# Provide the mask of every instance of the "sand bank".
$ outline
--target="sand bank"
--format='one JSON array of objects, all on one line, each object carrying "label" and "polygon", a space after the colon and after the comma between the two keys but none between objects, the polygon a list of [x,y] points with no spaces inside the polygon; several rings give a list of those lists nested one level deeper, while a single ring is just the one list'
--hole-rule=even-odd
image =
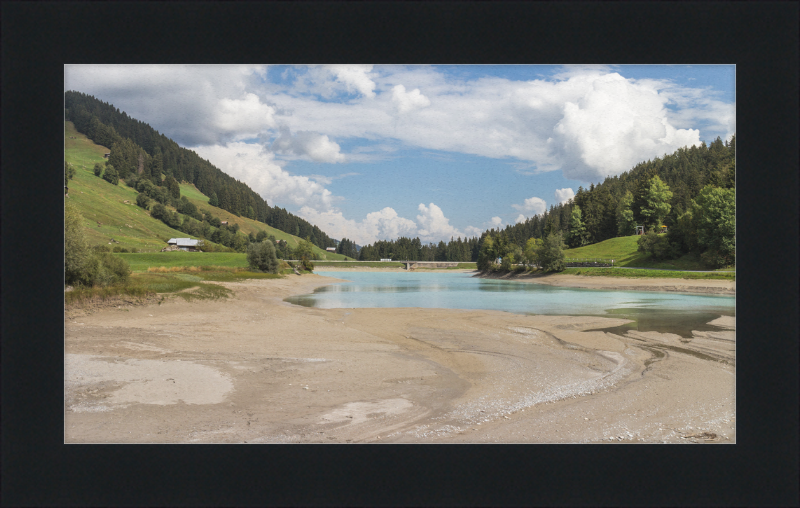
[{"label": "sand bank", "polygon": [[696,293],[735,296],[735,281],[718,279],[690,279],[668,278],[633,278],[557,274],[489,275],[479,275],[482,277],[567,287],[616,290]]},{"label": "sand bank", "polygon": [[305,293],[336,280],[319,274],[224,284],[236,293],[228,300],[189,302],[173,299],[159,305],[107,309],[88,315],[73,313],[66,320],[65,441],[71,443],[139,442],[266,443],[489,443],[735,442],[735,321],[720,320],[717,332],[698,332],[691,340],[668,334],[629,332],[625,337],[588,329],[623,324],[625,320],[596,317],[526,316],[502,312],[429,309],[318,309],[295,306],[282,301],[287,296]]}]

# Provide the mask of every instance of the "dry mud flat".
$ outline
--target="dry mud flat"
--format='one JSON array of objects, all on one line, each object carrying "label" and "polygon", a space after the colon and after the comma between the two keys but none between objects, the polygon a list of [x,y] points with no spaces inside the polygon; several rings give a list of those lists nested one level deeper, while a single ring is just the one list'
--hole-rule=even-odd
[{"label": "dry mud flat", "polygon": [[311,309],[284,303],[285,296],[305,293],[337,279],[305,274],[277,280],[255,280],[226,284],[236,292],[229,300],[197,302],[170,301],[157,305],[108,309],[87,315],[73,313],[66,315],[65,436],[66,443],[506,443],[735,443],[735,325],[732,317],[715,320],[718,331],[696,332],[691,340],[668,334],[629,332],[625,337],[588,329],[620,325],[626,320],[594,317],[525,316],[496,311],[471,311],[428,309]]}]

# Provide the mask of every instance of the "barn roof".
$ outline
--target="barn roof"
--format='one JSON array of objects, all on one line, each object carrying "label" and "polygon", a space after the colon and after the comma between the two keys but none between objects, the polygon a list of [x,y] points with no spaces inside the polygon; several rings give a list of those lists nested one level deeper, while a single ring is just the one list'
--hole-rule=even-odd
[{"label": "barn roof", "polygon": [[187,238],[172,238],[166,243],[170,244],[174,244],[180,247],[196,247],[199,241],[199,240]]}]

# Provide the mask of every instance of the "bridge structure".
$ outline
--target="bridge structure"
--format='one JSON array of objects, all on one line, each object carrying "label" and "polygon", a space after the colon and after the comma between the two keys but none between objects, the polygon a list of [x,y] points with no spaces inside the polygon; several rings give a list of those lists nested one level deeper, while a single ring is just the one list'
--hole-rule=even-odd
[{"label": "bridge structure", "polygon": [[458,264],[458,262],[425,261],[410,261],[406,260],[400,262],[405,264],[405,269],[409,271],[418,268],[447,268],[456,267]]}]

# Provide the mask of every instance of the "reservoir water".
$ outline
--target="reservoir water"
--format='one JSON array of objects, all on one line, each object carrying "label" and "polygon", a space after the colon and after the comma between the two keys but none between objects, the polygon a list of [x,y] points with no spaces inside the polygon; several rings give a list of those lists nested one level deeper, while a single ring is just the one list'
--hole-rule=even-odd
[{"label": "reservoir water", "polygon": [[317,288],[312,294],[293,296],[285,300],[291,303],[308,307],[329,308],[422,307],[472,310],[476,309],[497,310],[523,314],[568,315],[589,315],[632,319],[632,323],[615,328],[616,333],[622,333],[625,329],[678,334],[683,337],[691,337],[691,331],[716,330],[708,322],[721,316],[735,316],[735,297],[637,291],[617,291],[560,287],[522,282],[475,278],[470,273],[422,272],[326,272],[320,274],[349,281]]}]

